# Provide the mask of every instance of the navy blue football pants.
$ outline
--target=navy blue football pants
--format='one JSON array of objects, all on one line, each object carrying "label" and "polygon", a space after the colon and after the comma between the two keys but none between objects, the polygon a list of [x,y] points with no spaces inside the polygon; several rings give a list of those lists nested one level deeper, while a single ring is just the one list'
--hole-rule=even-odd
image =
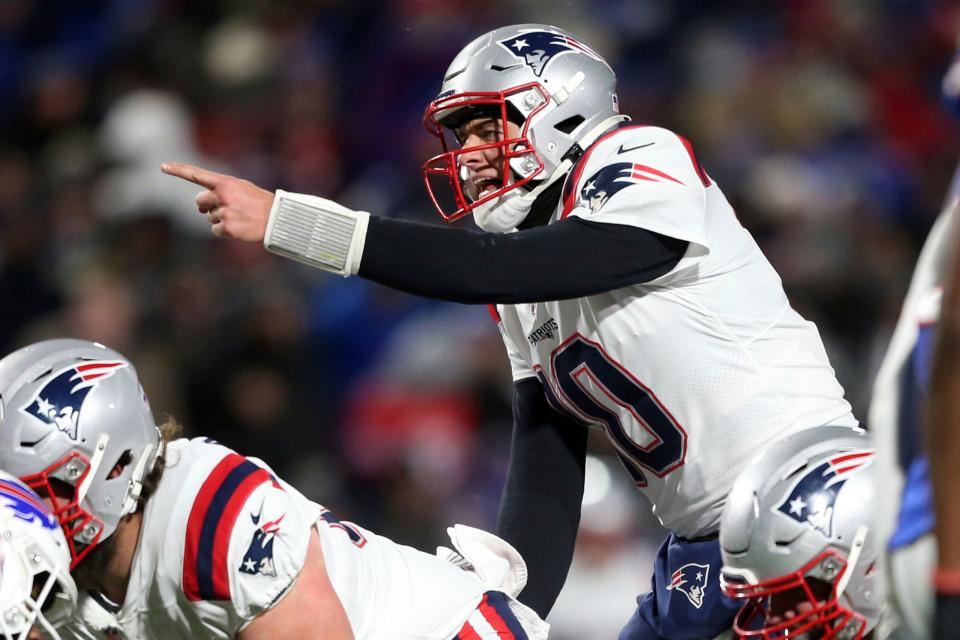
[{"label": "navy blue football pants", "polygon": [[740,604],[721,594],[719,578],[722,562],[718,537],[688,541],[671,533],[661,546],[656,557],[651,591],[638,597],[638,608],[619,635],[619,640],[710,640],[731,627]]}]

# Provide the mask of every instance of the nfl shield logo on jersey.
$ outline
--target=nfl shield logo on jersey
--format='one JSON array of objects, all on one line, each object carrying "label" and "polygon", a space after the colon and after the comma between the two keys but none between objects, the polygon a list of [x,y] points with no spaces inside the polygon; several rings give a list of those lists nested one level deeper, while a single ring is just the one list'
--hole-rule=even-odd
[{"label": "nfl shield logo on jersey", "polygon": [[590,48],[574,39],[561,34],[535,30],[498,42],[501,46],[529,66],[539,78],[549,63],[559,55],[567,53],[581,53],[603,62],[602,58]]},{"label": "nfl shield logo on jersey", "polygon": [[80,441],[79,426],[79,419],[83,404],[89,392],[97,386],[100,381],[111,376],[118,370],[127,366],[125,361],[90,361],[82,364],[74,365],[53,375],[39,390],[27,405],[20,410],[56,428],[74,442]]},{"label": "nfl shield logo on jersey", "polygon": [[853,474],[869,466],[873,459],[874,451],[859,451],[836,456],[804,474],[796,483],[776,510],[797,522],[809,524],[828,538],[832,536],[832,528],[834,505],[839,490]]},{"label": "nfl shield logo on jersey", "polygon": [[694,607],[698,609],[702,607],[709,571],[709,564],[689,563],[682,566],[672,574],[671,583],[666,586],[667,590],[677,590],[683,593]]},{"label": "nfl shield logo on jersey", "polygon": [[[285,513],[278,518],[258,526],[254,533],[253,538],[244,556],[239,570],[244,573],[255,575],[259,574],[273,577],[277,576],[274,565],[273,544],[275,536],[279,531]],[[250,515],[254,525],[258,525],[263,509],[261,505],[260,513]]]}]

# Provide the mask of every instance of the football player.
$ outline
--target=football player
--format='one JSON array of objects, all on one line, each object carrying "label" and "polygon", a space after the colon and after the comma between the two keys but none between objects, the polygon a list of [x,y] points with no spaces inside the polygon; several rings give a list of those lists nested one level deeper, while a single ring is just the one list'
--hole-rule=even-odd
[{"label": "football player", "polygon": [[75,610],[77,599],[76,586],[69,573],[70,556],[67,544],[56,517],[37,494],[7,472],[0,470],[0,635],[6,640],[32,640],[42,637],[60,638],[55,629],[68,620]]},{"label": "football player", "polygon": [[262,638],[351,640],[366,638],[496,640],[545,638],[547,627],[534,613],[491,584],[515,593],[522,589],[526,568],[514,550],[493,535],[457,525],[450,533],[458,552],[447,552],[458,564],[399,545],[353,524],[339,521],[332,512],[306,499],[260,461],[240,455],[208,439],[175,439],[176,424],[156,425],[132,364],[118,353],[92,342],[58,339],[33,344],[0,359],[0,463],[49,500],[69,543],[73,575],[82,592],[78,612],[60,632],[66,638]]},{"label": "football player", "polygon": [[940,318],[931,366],[929,398],[927,405],[926,432],[929,446],[937,547],[937,560],[933,579],[935,601],[932,637],[936,640],[945,640],[960,637],[960,490],[955,465],[960,452],[960,225],[956,224],[957,208],[953,208],[953,228],[950,233],[950,261],[945,278]]},{"label": "football player", "polygon": [[[207,188],[196,199],[216,235],[263,243],[272,251],[342,275],[356,274],[408,292],[465,303],[488,303],[500,328],[513,370],[515,429],[497,532],[524,554],[532,571],[521,599],[545,616],[561,590],[573,552],[582,495],[587,426],[604,430],[639,490],[647,496],[660,520],[671,532],[656,561],[652,592],[642,597],[623,639],[711,637],[730,625],[737,606],[720,595],[718,527],[721,509],[737,471],[755,451],[782,434],[825,425],[857,425],[814,326],[791,308],[777,275],[684,138],[664,128],[632,124],[618,110],[615,74],[601,56],[566,31],[547,25],[526,24],[500,28],[480,36],[456,55],[424,117],[427,130],[439,139],[441,153],[423,165],[424,181],[439,212],[447,221],[471,214],[482,232],[381,218],[314,196],[263,190],[248,182],[174,162],[161,169]],[[701,595],[689,598],[670,591],[671,576],[691,562],[711,567]]]},{"label": "football player", "polygon": [[737,638],[757,638],[865,640],[874,637],[884,607],[884,582],[876,564],[881,546],[874,521],[876,492],[872,466],[874,451],[871,441],[863,430],[838,427],[794,433],[766,449],[737,477],[722,513],[720,530],[723,564],[721,580],[725,593],[743,603],[733,626]]},{"label": "football player", "polygon": [[[958,489],[955,485],[953,464],[960,452],[955,439],[960,433],[960,415],[953,364],[960,362],[954,335],[960,310],[956,291],[959,266],[950,259],[960,245],[956,209],[960,194],[960,172],[958,168],[941,214],[930,231],[918,260],[895,330],[874,384],[868,422],[878,442],[877,477],[885,495],[899,496],[899,500],[885,500],[880,503],[882,537],[888,540],[886,559],[891,601],[890,624],[895,638],[929,639],[934,611],[941,630],[933,636],[938,640],[960,637],[960,550],[954,542],[938,551],[936,541],[960,539],[960,514],[956,513]],[[960,54],[949,69],[943,83],[945,104],[954,114],[960,116]],[[934,343],[937,332],[942,333],[935,356]],[[946,302],[947,290],[953,291],[953,304]],[[939,492],[935,509],[934,484]],[[924,442],[925,413],[928,442]]]}]

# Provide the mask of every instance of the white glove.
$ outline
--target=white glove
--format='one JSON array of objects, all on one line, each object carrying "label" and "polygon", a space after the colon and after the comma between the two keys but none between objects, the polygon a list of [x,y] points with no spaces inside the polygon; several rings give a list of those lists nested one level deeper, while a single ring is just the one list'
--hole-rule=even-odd
[{"label": "white glove", "polygon": [[508,543],[495,535],[488,532],[461,524],[446,529],[455,551],[443,546],[437,547],[437,556],[467,571],[473,572],[487,589],[501,591],[512,597],[516,597],[526,584],[528,576],[527,567],[519,552]]}]

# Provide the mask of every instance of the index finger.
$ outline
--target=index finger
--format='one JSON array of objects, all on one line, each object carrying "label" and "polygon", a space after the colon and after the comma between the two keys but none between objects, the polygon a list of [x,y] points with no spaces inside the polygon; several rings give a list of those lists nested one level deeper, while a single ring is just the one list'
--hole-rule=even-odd
[{"label": "index finger", "polygon": [[183,163],[173,162],[161,163],[161,170],[166,174],[181,178],[209,189],[215,189],[227,176],[192,165]]}]

